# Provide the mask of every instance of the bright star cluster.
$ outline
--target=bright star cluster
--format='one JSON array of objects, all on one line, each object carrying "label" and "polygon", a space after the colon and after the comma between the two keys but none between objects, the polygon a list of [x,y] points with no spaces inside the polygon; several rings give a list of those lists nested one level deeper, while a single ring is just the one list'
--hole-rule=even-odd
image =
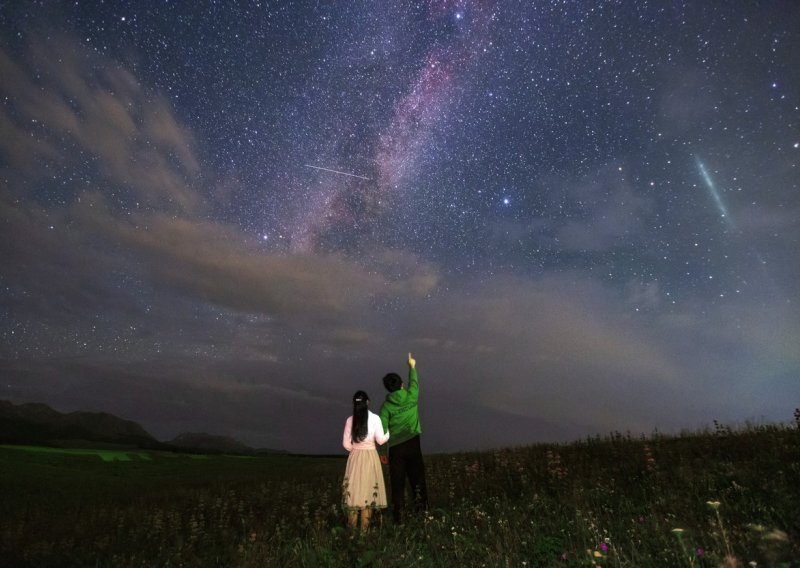
[{"label": "bright star cluster", "polygon": [[800,251],[800,7],[788,4],[674,2],[512,1],[218,2],[168,4],[148,1],[99,3],[14,2],[0,7],[0,276],[1,398],[120,413],[165,438],[186,430],[216,431],[255,445],[309,452],[333,452],[351,392],[362,387],[379,400],[383,373],[400,369],[405,352],[415,352],[425,386],[424,420],[430,449],[465,449],[571,438],[614,429],[644,431],[699,427],[713,420],[788,420],[797,400]]}]

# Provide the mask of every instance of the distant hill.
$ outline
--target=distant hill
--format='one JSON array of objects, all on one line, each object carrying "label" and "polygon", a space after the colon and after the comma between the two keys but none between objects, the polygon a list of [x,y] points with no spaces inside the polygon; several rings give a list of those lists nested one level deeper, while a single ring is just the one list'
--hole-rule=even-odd
[{"label": "distant hill", "polygon": [[9,444],[39,444],[57,446],[67,446],[84,445],[88,442],[152,449],[164,448],[164,445],[149,434],[136,422],[125,420],[107,413],[83,412],[61,413],[44,404],[38,403],[28,403],[15,405],[8,401],[0,401],[0,443]]},{"label": "distant hill", "polygon": [[254,454],[256,450],[232,438],[225,436],[213,435],[206,433],[183,433],[172,440],[165,443],[171,446],[185,450],[196,451],[201,451],[205,453],[222,453],[245,454]]},{"label": "distant hill", "polygon": [[129,447],[184,452],[259,455],[288,453],[282,450],[254,449],[232,438],[204,433],[185,433],[168,442],[160,442],[143,429],[138,423],[106,413],[84,412],[61,413],[42,403],[27,403],[15,405],[9,401],[0,401],[0,444],[24,444],[60,447]]}]

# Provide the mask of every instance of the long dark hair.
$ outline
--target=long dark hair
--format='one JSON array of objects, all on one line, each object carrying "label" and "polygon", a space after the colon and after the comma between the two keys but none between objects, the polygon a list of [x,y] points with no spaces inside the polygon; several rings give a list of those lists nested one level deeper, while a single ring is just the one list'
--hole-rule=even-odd
[{"label": "long dark hair", "polygon": [[369,399],[367,393],[363,391],[357,391],[353,397],[353,416],[351,432],[351,442],[356,443],[361,442],[367,437],[368,431],[368,405]]}]

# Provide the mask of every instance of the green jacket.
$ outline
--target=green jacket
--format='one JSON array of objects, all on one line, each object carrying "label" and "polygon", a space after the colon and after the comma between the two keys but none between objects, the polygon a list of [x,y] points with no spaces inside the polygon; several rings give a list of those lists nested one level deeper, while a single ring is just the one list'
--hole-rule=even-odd
[{"label": "green jacket", "polygon": [[421,433],[418,408],[419,386],[416,368],[410,368],[409,373],[408,387],[387,394],[386,398],[380,410],[380,416],[384,430],[388,430],[390,434],[388,445],[393,446],[404,442]]}]

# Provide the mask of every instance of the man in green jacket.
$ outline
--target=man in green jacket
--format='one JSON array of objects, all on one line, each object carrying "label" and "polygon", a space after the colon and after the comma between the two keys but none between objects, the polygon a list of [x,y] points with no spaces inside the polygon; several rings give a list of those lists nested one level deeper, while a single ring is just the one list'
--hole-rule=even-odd
[{"label": "man in green jacket", "polygon": [[380,416],[384,430],[392,433],[389,442],[389,466],[394,522],[401,523],[405,505],[405,481],[408,476],[417,511],[426,510],[428,505],[424,466],[420,445],[421,430],[418,405],[419,393],[419,385],[415,360],[409,352],[408,356],[409,376],[407,389],[400,377],[394,373],[387,374],[382,380],[388,393],[380,411]]}]

